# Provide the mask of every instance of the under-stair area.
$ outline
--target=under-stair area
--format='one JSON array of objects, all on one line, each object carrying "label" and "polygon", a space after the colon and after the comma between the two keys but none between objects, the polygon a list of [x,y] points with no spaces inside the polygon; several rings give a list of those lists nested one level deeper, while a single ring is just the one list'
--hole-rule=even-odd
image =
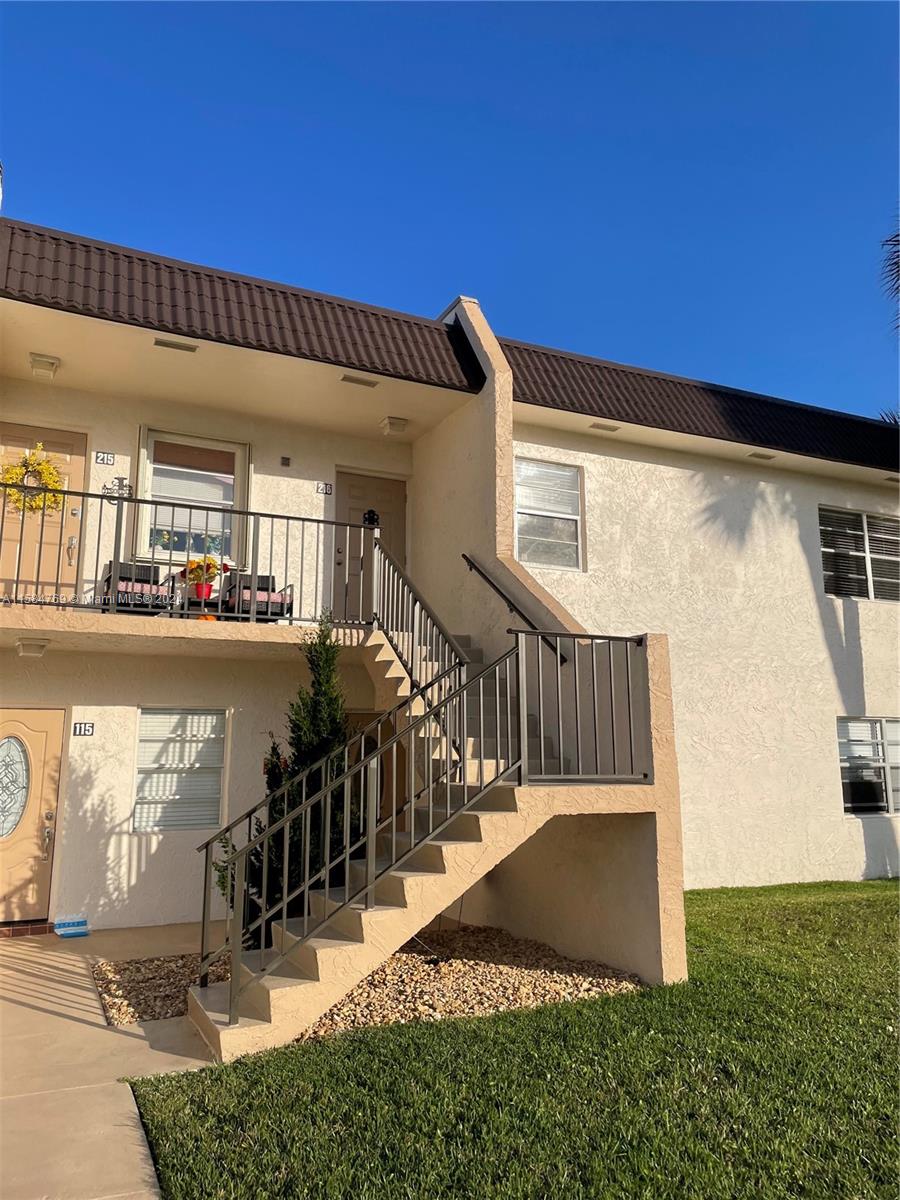
[{"label": "under-stair area", "polygon": [[[218,1058],[225,1060],[293,1040],[413,936],[444,912],[560,811],[587,811],[596,790],[611,784],[638,786],[653,783],[647,637],[619,638],[528,629],[510,630],[510,648],[488,665],[469,637],[448,635],[394,563],[389,576],[376,582],[376,619],[366,645],[377,692],[387,710],[337,752],[270,794],[204,844],[203,934],[200,983],[189,994],[189,1015]],[[231,961],[231,981],[209,983],[209,965],[224,955]],[[225,936],[215,937],[225,907]]]}]

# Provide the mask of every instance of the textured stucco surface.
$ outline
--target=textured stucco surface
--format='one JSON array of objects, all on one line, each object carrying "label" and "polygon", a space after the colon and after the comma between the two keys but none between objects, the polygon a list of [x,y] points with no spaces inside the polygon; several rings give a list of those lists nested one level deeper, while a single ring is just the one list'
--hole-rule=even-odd
[{"label": "textured stucco surface", "polygon": [[696,887],[875,876],[897,872],[898,818],[853,818],[843,814],[835,722],[839,715],[898,716],[898,606],[893,603],[835,599],[823,593],[818,532],[818,504],[897,513],[893,490],[644,447],[611,444],[608,440],[524,426],[516,429],[516,453],[578,465],[584,470],[586,563],[581,573],[531,568],[534,577],[588,628],[619,635],[661,629],[669,635],[682,798],[686,885]]},{"label": "textured stucco surface", "polygon": [[[143,399],[139,396],[105,396],[5,377],[0,380],[3,420],[87,433],[87,456],[84,491],[97,492],[121,475],[138,491],[141,428],[229,442],[249,448],[248,508],[261,513],[334,520],[336,495],[317,491],[318,483],[334,485],[339,468],[406,478],[412,469],[411,446],[387,439],[359,438],[253,415]],[[296,595],[297,613],[316,614],[332,604],[331,585],[332,531],[308,526],[303,535],[304,575],[302,594]],[[79,590],[90,594],[99,582],[94,577],[112,557],[114,525],[108,508],[99,527],[99,503],[92,501],[87,505],[83,530]],[[270,564],[279,581],[285,573],[286,554],[296,586],[301,542],[299,527],[292,527],[288,544],[285,524],[261,522],[261,571]],[[93,459],[96,449],[115,454],[114,466],[98,466]],[[134,535],[130,509],[125,531],[126,551]],[[280,466],[282,455],[292,459],[289,467]]]},{"label": "textured stucco surface", "polygon": [[[132,831],[139,706],[221,708],[230,712],[222,823],[263,797],[265,789],[262,764],[270,730],[283,735],[286,707],[307,671],[298,651],[293,661],[258,662],[239,660],[135,657],[109,653],[75,654],[50,651],[41,659],[22,659],[7,651],[0,656],[3,683],[0,695],[4,707],[64,707],[67,712],[57,838],[52,884],[50,917],[84,911],[95,928],[197,921],[201,909],[201,861],[195,847],[215,830],[169,830],[138,834]],[[371,710],[373,690],[367,675],[345,676],[346,699],[351,708]],[[94,722],[94,736],[71,737],[72,722]]]}]

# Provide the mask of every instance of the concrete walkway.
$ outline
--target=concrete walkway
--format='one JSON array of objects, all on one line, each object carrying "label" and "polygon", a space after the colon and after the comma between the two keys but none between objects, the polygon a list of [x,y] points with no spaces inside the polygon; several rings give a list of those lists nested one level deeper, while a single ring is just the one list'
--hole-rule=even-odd
[{"label": "concrete walkway", "polygon": [[152,1161],[130,1088],[119,1081],[124,1077],[192,1069],[209,1063],[208,1050],[184,1017],[117,1028],[107,1026],[90,971],[90,960],[135,958],[197,951],[198,926],[182,925],[96,932],[83,939],[64,941],[53,935],[0,940],[0,1197],[4,1200],[145,1200],[160,1196]]}]

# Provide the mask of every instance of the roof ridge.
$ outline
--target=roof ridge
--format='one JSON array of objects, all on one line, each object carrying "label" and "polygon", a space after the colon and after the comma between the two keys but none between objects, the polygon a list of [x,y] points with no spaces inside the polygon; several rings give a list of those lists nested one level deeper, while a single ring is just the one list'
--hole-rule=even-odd
[{"label": "roof ridge", "polygon": [[340,304],[361,311],[403,320],[437,329],[444,329],[444,322],[420,315],[317,291],[295,285],[170,257],[155,252],[105,241],[84,235],[22,221],[6,216],[0,216],[0,227],[36,233],[62,241],[66,240],[155,262],[168,266],[192,271],[216,278],[234,280],[259,286],[265,289],[296,294],[312,299]]},{"label": "roof ridge", "polygon": [[586,364],[602,366],[651,378],[657,378],[760,400],[765,402],[869,423],[880,428],[885,428],[885,422],[877,418],[812,404],[708,381],[601,358],[576,352],[506,337],[498,337],[501,346],[510,345]]}]

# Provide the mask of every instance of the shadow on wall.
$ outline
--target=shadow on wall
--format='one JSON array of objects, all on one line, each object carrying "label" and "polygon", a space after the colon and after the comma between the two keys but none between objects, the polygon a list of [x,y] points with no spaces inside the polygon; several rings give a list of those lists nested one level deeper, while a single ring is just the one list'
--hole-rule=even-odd
[{"label": "shadow on wall", "polygon": [[71,912],[85,912],[91,927],[123,926],[139,923],[129,919],[128,912],[151,913],[158,908],[160,898],[171,884],[171,864],[167,874],[153,869],[153,860],[158,847],[151,838],[131,833],[132,814],[130,805],[126,818],[120,817],[121,801],[94,771],[70,762],[66,792],[65,824],[59,868],[63,876],[63,884],[56,898],[56,918]]},{"label": "shadow on wall", "polygon": [[705,500],[700,519],[701,527],[715,529],[739,550],[745,549],[755,525],[765,531],[765,526],[788,522],[795,527],[806,565],[825,644],[831,663],[833,675],[841,697],[844,715],[860,715],[867,712],[858,604],[855,600],[827,596],[823,588],[818,524],[801,520],[799,505],[790,487],[772,481],[765,484],[758,481],[749,490],[746,478],[734,477],[723,471],[696,473],[694,478]]},{"label": "shadow on wall", "polygon": [[897,827],[894,821],[887,817],[860,818],[865,856],[864,879],[895,878],[900,874],[900,850],[897,843]]}]

